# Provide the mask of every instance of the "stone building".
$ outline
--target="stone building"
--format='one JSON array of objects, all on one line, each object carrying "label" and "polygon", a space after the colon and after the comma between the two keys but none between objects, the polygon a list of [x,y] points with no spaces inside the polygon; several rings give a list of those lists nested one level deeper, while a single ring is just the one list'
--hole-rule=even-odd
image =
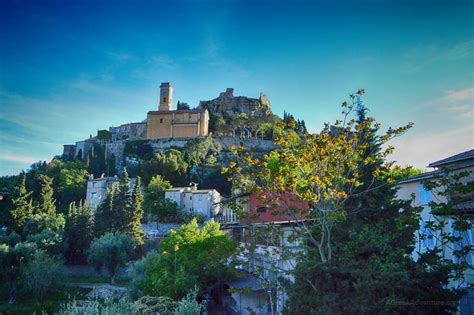
[{"label": "stone building", "polygon": [[197,213],[202,215],[207,218],[211,218],[219,211],[218,207],[221,200],[221,195],[216,189],[197,189],[197,185],[194,184],[190,187],[180,187],[169,189],[165,191],[165,198],[174,201],[178,206],[178,208],[191,213]]},{"label": "stone building", "polygon": [[90,175],[87,184],[86,200],[85,203],[86,205],[91,206],[94,211],[94,213],[100,203],[106,199],[108,191],[115,185],[118,185],[119,181],[118,177],[104,177],[96,178],[92,175]]},{"label": "stone building", "polygon": [[113,142],[121,140],[138,140],[145,139],[146,135],[147,123],[145,122],[138,122],[134,123],[123,124],[117,127],[109,127],[109,131],[111,134],[111,141]]},{"label": "stone building", "polygon": [[173,89],[170,83],[166,82],[161,84],[160,89],[159,111],[150,111],[147,115],[147,122],[146,139],[192,138],[208,136],[209,112],[205,109],[183,110],[172,110],[172,103]]}]

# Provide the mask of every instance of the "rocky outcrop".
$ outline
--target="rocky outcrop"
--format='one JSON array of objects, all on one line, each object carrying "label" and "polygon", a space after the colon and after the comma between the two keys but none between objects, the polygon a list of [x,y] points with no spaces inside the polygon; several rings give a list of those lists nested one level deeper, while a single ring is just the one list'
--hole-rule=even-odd
[{"label": "rocky outcrop", "polygon": [[233,96],[233,88],[227,88],[225,92],[220,93],[219,97],[208,101],[200,101],[199,108],[203,108],[208,110],[211,116],[221,116],[225,118],[232,118],[239,113],[245,113],[250,117],[267,115],[271,113],[271,107],[270,102],[266,94],[261,93],[259,98],[250,98],[243,96]]}]

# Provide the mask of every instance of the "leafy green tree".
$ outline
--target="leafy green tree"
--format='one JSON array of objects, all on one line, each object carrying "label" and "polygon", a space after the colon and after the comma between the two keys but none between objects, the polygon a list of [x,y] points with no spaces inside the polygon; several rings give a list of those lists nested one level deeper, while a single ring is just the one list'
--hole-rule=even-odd
[{"label": "leafy green tree", "polygon": [[227,265],[228,259],[236,253],[236,244],[230,240],[225,232],[221,231],[218,223],[209,221],[200,229],[195,218],[190,223],[183,225],[176,231],[171,231],[169,236],[164,239],[160,247],[161,255],[155,258],[145,272],[145,279],[143,287],[143,292],[148,295],[159,296],[167,296],[176,299],[183,297],[196,286],[203,288],[217,281],[224,281],[232,276],[233,267]]},{"label": "leafy green tree", "polygon": [[50,257],[43,250],[37,250],[21,271],[21,276],[28,289],[32,292],[35,298],[39,303],[43,302],[48,293],[57,288],[58,284],[60,283],[60,279],[62,272],[62,263]]},{"label": "leafy green tree", "polygon": [[141,183],[141,178],[137,176],[134,190],[132,194],[132,204],[130,216],[131,216],[130,221],[129,233],[132,237],[138,247],[142,246],[144,243],[145,234],[141,227],[141,222],[143,217],[143,213],[142,205],[143,199]]},{"label": "leafy green tree", "polygon": [[145,271],[154,259],[158,259],[159,253],[154,250],[149,252],[144,256],[140,259],[130,264],[127,270],[128,277],[130,280],[128,286],[130,294],[133,299],[137,299],[143,295],[141,288],[143,284],[145,276]]},{"label": "leafy green tree", "polygon": [[[295,131],[295,121],[291,115],[286,117],[286,124],[277,124],[275,131],[275,141],[280,147],[259,159],[252,158],[244,149],[234,150],[241,158],[222,171],[232,173],[235,188],[260,195],[264,194],[267,204],[278,204],[283,208],[284,214],[296,221],[293,227],[294,239],[305,241],[300,250],[292,253],[298,262],[296,270],[289,274],[295,276],[295,283],[289,286],[289,299],[287,312],[291,314],[336,313],[414,313],[424,311],[435,313],[444,313],[452,311],[453,305],[449,303],[425,306],[402,304],[415,296],[421,300],[428,301],[436,300],[451,301],[458,299],[457,292],[446,289],[452,269],[435,255],[428,255],[416,261],[411,256],[414,246],[414,235],[418,228],[419,210],[410,206],[410,202],[396,201],[395,181],[391,176],[391,163],[386,162],[387,157],[394,149],[390,147],[381,148],[388,141],[402,134],[410,128],[412,124],[396,129],[390,129],[385,133],[379,133],[380,126],[371,118],[362,117],[363,112],[355,95],[353,104],[343,103],[343,119],[332,126],[326,125],[321,133],[301,136]],[[293,206],[284,199],[289,194],[308,204],[307,208]],[[351,119],[354,108],[359,111],[357,119]]]},{"label": "leafy green tree", "polygon": [[221,149],[217,144],[214,144],[211,137],[207,137],[202,139],[196,139],[188,142],[183,150],[185,159],[190,166],[194,166],[206,164],[210,161],[214,161],[216,159],[211,159],[211,157],[215,157]]},{"label": "leafy green tree", "polygon": [[42,175],[46,175],[52,179],[51,187],[54,189],[54,198],[56,201],[56,206],[60,212],[67,213],[69,204],[72,202],[79,202],[79,200],[83,199],[86,193],[86,184],[89,173],[85,164],[80,161],[67,161],[65,162],[56,158],[49,163],[48,163]]},{"label": "leafy green tree", "polygon": [[111,284],[115,284],[115,277],[119,268],[124,266],[131,258],[134,252],[135,244],[133,240],[129,235],[119,234],[106,233],[101,237],[93,241],[88,252],[88,261],[97,271],[101,271],[103,267],[109,274],[111,280]]},{"label": "leafy green tree", "polygon": [[69,263],[74,264],[86,263],[86,252],[92,242],[93,236],[93,229],[94,223],[92,209],[91,207],[84,204],[81,201],[77,206],[74,202],[70,204],[68,215],[66,219],[65,232],[65,238],[67,243],[66,258]]},{"label": "leafy green tree", "polygon": [[170,201],[165,200],[165,190],[172,188],[171,183],[159,175],[155,175],[157,176],[152,177],[147,187],[146,192],[143,203],[143,208],[149,220],[152,219],[157,219],[161,221],[167,216],[172,215],[177,211],[177,207],[173,205]]},{"label": "leafy green tree", "polygon": [[6,286],[8,291],[9,296],[8,300],[9,304],[15,303],[17,295],[17,290],[20,280],[21,272],[26,263],[31,260],[37,248],[34,243],[21,242],[14,245],[12,244],[0,244],[0,282]]},{"label": "leafy green tree", "polygon": [[[62,257],[67,245],[64,240],[64,230],[53,230],[50,228],[44,228],[36,233],[27,235],[26,239],[28,242],[35,243],[39,249],[43,250],[49,255],[57,258]],[[33,220],[28,223],[34,222]]]},{"label": "leafy green tree", "polygon": [[31,192],[26,191],[26,175],[23,175],[20,186],[17,188],[16,197],[12,201],[12,209],[10,210],[9,227],[12,230],[18,233],[21,233],[25,225],[27,220],[33,213],[33,206],[31,198]]}]

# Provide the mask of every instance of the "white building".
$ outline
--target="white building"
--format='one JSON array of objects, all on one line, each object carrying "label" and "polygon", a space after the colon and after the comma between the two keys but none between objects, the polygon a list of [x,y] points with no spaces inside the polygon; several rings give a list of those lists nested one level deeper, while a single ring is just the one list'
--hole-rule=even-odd
[{"label": "white building", "polygon": [[[449,177],[461,173],[467,172],[469,175],[459,179],[460,183],[464,184],[474,181],[474,150],[470,150],[427,165],[435,170],[400,181],[398,193],[398,198],[402,200],[411,200],[414,195],[413,206],[422,207],[420,226],[416,236],[418,241],[418,245],[413,255],[414,259],[418,258],[417,252],[423,252],[435,248],[439,248],[443,257],[457,263],[459,259],[452,252],[471,245],[471,250],[464,258],[470,267],[464,272],[464,278],[455,283],[450,284],[455,287],[463,287],[468,290],[468,294],[460,302],[459,314],[474,314],[474,229],[472,228],[466,231],[459,232],[453,228],[454,219],[452,215],[443,215],[432,213],[430,202],[441,203],[446,203],[453,197],[442,193],[446,189],[442,186],[432,190],[425,189],[424,183],[432,181],[436,181],[440,178],[446,176],[443,169],[449,169]],[[464,216],[468,218],[473,218],[474,210],[474,191],[463,195],[462,202],[454,206],[453,211],[459,212],[454,214]],[[460,238],[459,243],[445,243],[441,234],[445,234],[456,236]],[[442,231],[430,230],[430,222],[442,222],[444,227]]]},{"label": "white building", "polygon": [[[111,190],[113,186],[117,186],[120,180],[117,176],[111,177],[102,177],[94,179],[93,175],[90,175],[87,184],[86,200],[85,203],[86,205],[90,205],[95,212],[100,203],[104,201],[106,198],[109,190]],[[135,178],[130,178],[130,193],[134,189],[136,180]]]},{"label": "white building", "polygon": [[197,185],[195,184],[189,187],[181,187],[169,189],[165,191],[165,198],[176,202],[179,208],[185,211],[202,215],[207,218],[211,218],[219,211],[218,204],[221,200],[221,195],[216,189],[197,189]]}]

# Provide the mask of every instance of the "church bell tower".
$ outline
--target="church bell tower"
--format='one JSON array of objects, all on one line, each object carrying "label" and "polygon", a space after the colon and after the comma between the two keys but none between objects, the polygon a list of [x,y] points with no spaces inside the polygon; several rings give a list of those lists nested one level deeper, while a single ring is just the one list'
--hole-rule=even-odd
[{"label": "church bell tower", "polygon": [[173,89],[170,83],[168,82],[162,82],[160,86],[160,96],[159,107],[159,111],[170,111],[172,106],[172,99]]}]

